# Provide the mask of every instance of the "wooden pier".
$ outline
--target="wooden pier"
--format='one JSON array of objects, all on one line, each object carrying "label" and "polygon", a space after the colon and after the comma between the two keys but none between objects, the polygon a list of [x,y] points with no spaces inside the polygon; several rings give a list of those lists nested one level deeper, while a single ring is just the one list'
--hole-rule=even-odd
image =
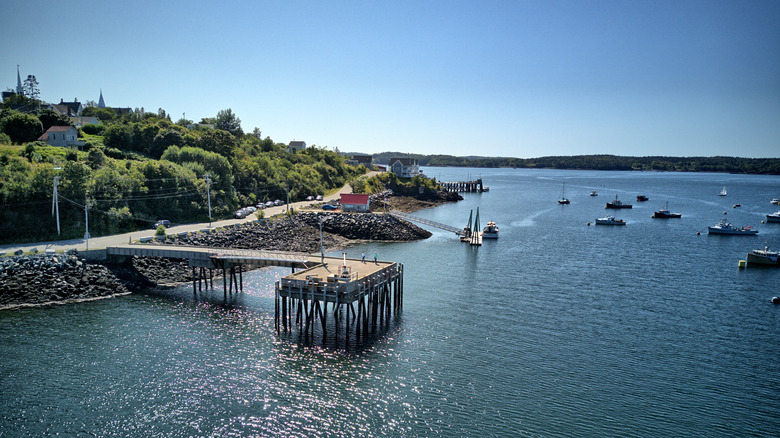
[{"label": "wooden pier", "polygon": [[459,192],[476,193],[480,193],[488,191],[487,187],[483,185],[483,181],[480,177],[479,179],[471,181],[447,182],[438,182],[446,190],[450,192]]},{"label": "wooden pier", "polygon": [[296,325],[300,334],[305,337],[314,336],[314,325],[320,321],[323,337],[327,336],[329,305],[333,316],[337,337],[342,325],[347,337],[353,331],[358,338],[377,332],[377,326],[388,322],[392,315],[399,312],[403,305],[403,265],[395,262],[373,261],[329,257],[324,259],[325,263],[286,276],[276,283],[275,304],[275,326],[278,332],[291,332]]}]

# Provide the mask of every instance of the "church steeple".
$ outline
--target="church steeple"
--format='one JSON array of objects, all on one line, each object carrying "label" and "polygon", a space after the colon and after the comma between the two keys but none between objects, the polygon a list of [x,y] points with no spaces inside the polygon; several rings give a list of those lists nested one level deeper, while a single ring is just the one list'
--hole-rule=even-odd
[{"label": "church steeple", "polygon": [[106,107],[102,93],[102,89],[100,89],[100,95],[98,103],[98,108],[106,108]]},{"label": "church steeple", "polygon": [[17,95],[21,95],[23,94],[23,90],[21,78],[20,76],[19,65],[17,65],[17,84],[16,91]]}]

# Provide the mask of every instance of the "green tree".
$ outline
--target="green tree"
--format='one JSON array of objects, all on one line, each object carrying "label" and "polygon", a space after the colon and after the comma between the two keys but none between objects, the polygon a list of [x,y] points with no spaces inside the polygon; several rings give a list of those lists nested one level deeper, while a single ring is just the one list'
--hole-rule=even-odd
[{"label": "green tree", "polygon": [[88,117],[94,117],[98,118],[102,122],[109,122],[115,120],[117,116],[116,112],[111,108],[107,108],[87,107],[82,111],[82,115]]},{"label": "green tree", "polygon": [[39,83],[34,75],[28,75],[24,82],[23,87],[24,94],[33,100],[37,101],[40,93],[40,91],[38,87]]},{"label": "green tree", "polygon": [[153,140],[153,147],[150,153],[152,157],[158,158],[163,155],[163,152],[171,146],[181,146],[183,143],[183,138],[181,133],[176,129],[169,128],[167,129],[160,130]]},{"label": "green tree", "polygon": [[215,119],[215,128],[229,132],[235,136],[240,137],[244,135],[241,125],[241,121],[232,111],[229,107],[228,109],[219,111]]},{"label": "green tree", "polygon": [[109,126],[105,131],[103,137],[103,142],[106,146],[122,150],[133,150],[132,133],[127,125],[115,124]]},{"label": "green tree", "polygon": [[15,113],[4,119],[2,123],[4,132],[9,136],[14,143],[21,143],[34,141],[44,133],[41,121],[33,115],[20,113]]},{"label": "green tree", "polygon": [[197,146],[205,150],[215,152],[225,157],[231,157],[234,153],[236,146],[236,139],[232,134],[223,130],[216,129],[204,131]]},{"label": "green tree", "polygon": [[39,110],[37,116],[42,124],[42,128],[44,132],[53,126],[71,126],[70,119],[66,116],[56,111],[46,108]]}]

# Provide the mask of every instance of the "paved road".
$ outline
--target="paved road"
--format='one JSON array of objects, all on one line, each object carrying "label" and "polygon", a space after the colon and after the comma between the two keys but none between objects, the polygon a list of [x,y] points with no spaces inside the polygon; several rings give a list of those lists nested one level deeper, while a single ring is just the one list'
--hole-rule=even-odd
[{"label": "paved road", "polygon": [[[88,249],[100,249],[112,246],[126,244],[144,237],[154,236],[155,229],[151,229],[128,233],[98,237],[89,239],[87,249],[87,242],[83,239],[79,239],[4,245],[0,245],[0,254],[14,252],[20,249],[25,252],[30,251],[34,248],[41,252],[50,249],[57,251],[63,251],[74,248],[81,251]],[[209,223],[195,223],[193,224],[175,225],[167,229],[167,234],[175,234],[183,232],[192,232],[209,228]],[[253,214],[243,219],[229,219],[213,222],[210,228],[216,228],[228,225],[253,221],[257,218]],[[339,200],[342,193],[352,193],[352,187],[348,183],[337,192],[331,195],[324,197],[324,201]],[[264,210],[267,217],[283,213],[287,210],[288,205],[269,207]],[[312,201],[302,201],[288,204],[296,210],[311,205]],[[372,176],[380,172],[369,172],[366,176]]]}]

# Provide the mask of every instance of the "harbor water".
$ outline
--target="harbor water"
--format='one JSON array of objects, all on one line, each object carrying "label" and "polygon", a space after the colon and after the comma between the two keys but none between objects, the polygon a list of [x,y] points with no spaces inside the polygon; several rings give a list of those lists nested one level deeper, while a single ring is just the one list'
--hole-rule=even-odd
[{"label": "harbor water", "polygon": [[[274,283],[290,271],[271,267],[243,274],[244,292],[224,299],[221,284],[213,292],[193,294],[192,285],[93,302],[0,312],[0,436],[273,436],[725,436],[776,436],[780,411],[780,307],[769,300],[780,293],[780,268],[737,268],[751,248],[780,248],[780,224],[762,224],[765,215],[780,209],[768,201],[780,195],[780,177],[727,174],[430,168],[425,173],[444,182],[482,178],[490,192],[464,195],[461,202],[419,211],[413,214],[462,229],[478,206],[481,224],[495,220],[501,236],[476,248],[460,242],[454,234],[430,227],[433,237],[414,243],[368,243],[345,249],[348,257],[359,258],[362,252],[404,264],[404,309],[374,336],[363,340],[317,331],[313,341],[274,332]],[[758,236],[713,236],[705,231],[725,215],[733,225],[759,227]],[[683,213],[681,219],[651,219],[652,213],[668,203],[670,211]],[[595,219],[610,214],[627,221],[627,226],[595,226]],[[617,197],[633,209],[605,210],[603,205]],[[564,181],[569,205],[557,204]],[[640,193],[650,201],[635,202]],[[717,196],[724,185],[729,195]]]}]

